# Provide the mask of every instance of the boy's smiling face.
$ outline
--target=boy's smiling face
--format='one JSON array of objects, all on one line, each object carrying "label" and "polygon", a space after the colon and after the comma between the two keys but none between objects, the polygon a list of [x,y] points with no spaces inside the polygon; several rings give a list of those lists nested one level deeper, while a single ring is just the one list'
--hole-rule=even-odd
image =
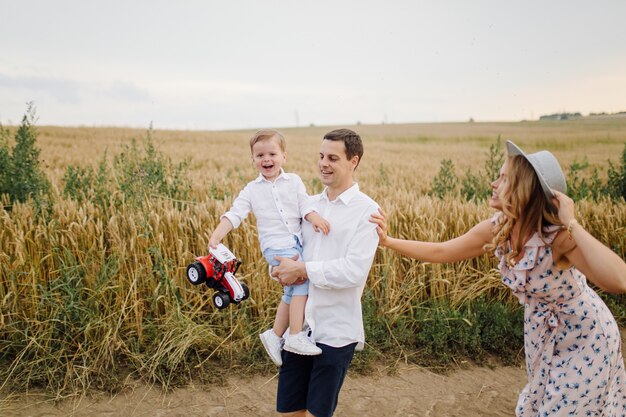
[{"label": "boy's smiling face", "polygon": [[274,137],[256,142],[252,148],[252,155],[253,163],[261,175],[268,181],[274,181],[280,174],[281,169],[286,160],[286,153],[281,148],[278,139]]}]

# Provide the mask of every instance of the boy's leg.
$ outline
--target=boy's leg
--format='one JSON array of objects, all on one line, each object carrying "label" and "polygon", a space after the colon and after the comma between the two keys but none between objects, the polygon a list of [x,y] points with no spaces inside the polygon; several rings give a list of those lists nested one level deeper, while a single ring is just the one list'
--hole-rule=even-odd
[{"label": "boy's leg", "polygon": [[[290,311],[291,307],[282,299],[277,309],[273,330],[276,335],[280,337],[284,334],[291,322],[290,317],[291,312]],[[302,327],[302,325],[299,326]]]},{"label": "boy's leg", "polygon": [[303,330],[304,320],[304,312],[308,296],[309,281],[303,283],[285,287],[285,292],[289,294],[290,298],[289,305],[289,318],[290,334],[293,335],[299,333]]},{"label": "boy's leg", "polygon": [[282,362],[281,353],[283,348],[284,340],[282,337],[286,330],[289,322],[289,304],[290,300],[286,293],[284,294],[278,307],[273,328],[267,330],[259,335],[263,345],[266,351],[274,363],[278,366],[282,366]]},{"label": "boy's leg", "polygon": [[303,328],[304,318],[304,313],[306,302],[309,296],[305,295],[293,295],[291,299],[291,303],[288,307],[288,320],[290,332],[291,336],[301,332],[302,332]]},{"label": "boy's leg", "polygon": [[285,287],[285,291],[290,290],[291,297],[290,304],[289,315],[290,329],[289,334],[285,339],[284,349],[293,353],[304,355],[318,355],[322,353],[321,349],[315,345],[315,343],[302,331],[304,319],[304,311],[308,295],[308,281],[302,284]]}]

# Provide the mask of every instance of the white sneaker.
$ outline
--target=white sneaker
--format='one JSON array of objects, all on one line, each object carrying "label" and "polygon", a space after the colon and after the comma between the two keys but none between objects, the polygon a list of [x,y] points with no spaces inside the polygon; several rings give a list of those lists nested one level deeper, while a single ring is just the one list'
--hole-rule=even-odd
[{"label": "white sneaker", "polygon": [[310,356],[313,355],[320,355],[323,351],[318,347],[306,336],[304,332],[299,333],[294,335],[290,335],[286,337],[284,344],[284,350],[297,354]]},{"label": "white sneaker", "polygon": [[263,345],[268,354],[273,362],[278,366],[282,366],[282,361],[281,352],[283,344],[283,338],[278,336],[274,333],[273,329],[269,329],[259,335]]}]

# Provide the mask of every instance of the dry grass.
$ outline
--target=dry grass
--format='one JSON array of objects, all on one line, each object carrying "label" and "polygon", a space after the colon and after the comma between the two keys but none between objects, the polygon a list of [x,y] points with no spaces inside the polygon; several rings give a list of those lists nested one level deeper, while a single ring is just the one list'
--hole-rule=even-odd
[{"label": "dry grass", "polygon": [[[120,370],[168,385],[192,375],[220,372],[221,367],[255,367],[262,356],[256,334],[271,324],[281,289],[267,278],[253,221],[247,221],[227,238],[225,242],[244,263],[239,277],[251,287],[251,299],[239,306],[217,313],[205,289],[192,287],[184,277],[185,266],[196,256],[204,254],[210,233],[241,187],[256,175],[250,162],[248,143],[250,131],[218,132],[156,131],[152,133],[161,150],[176,162],[187,161],[193,185],[190,201],[182,205],[159,197],[140,208],[123,204],[110,208],[58,198],[50,217],[36,217],[30,204],[15,204],[11,212],[0,211],[0,352],[6,381],[0,388],[24,389],[41,384],[53,392],[83,392],[93,387],[105,389],[121,385]],[[586,156],[592,167],[605,167],[609,158],[616,164],[626,141],[626,120],[595,120],[560,122],[422,124],[354,127],[364,138],[366,153],[356,175],[363,191],[372,196],[389,214],[391,235],[418,240],[445,240],[467,231],[473,224],[493,214],[485,204],[433,199],[425,195],[444,158],[453,160],[459,175],[470,167],[474,173],[483,166],[489,146],[500,136],[512,139],[530,153],[543,147],[552,150],[565,166]],[[368,285],[381,313],[391,321],[412,316],[414,308],[427,299],[446,299],[454,306],[484,296],[510,301],[510,295],[501,285],[491,256],[452,265],[432,265],[414,262],[382,249],[377,255]],[[61,179],[67,165],[97,166],[106,151],[112,156],[133,138],[141,139],[146,132],[126,129],[40,127],[39,143],[47,172],[57,190],[62,189]],[[579,202],[579,218],[592,233],[624,257],[626,248],[626,204]],[[311,192],[321,191],[315,165],[321,138],[330,128],[283,129],[288,141],[288,169],[300,174]]]}]

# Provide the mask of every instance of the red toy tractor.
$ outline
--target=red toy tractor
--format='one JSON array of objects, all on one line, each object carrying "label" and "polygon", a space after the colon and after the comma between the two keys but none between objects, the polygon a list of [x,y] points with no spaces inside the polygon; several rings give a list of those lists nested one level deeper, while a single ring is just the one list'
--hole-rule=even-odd
[{"label": "red toy tractor", "polygon": [[235,275],[241,263],[232,253],[231,251],[222,244],[215,249],[210,248],[209,255],[196,258],[196,261],[188,265],[186,270],[188,280],[194,285],[200,285],[205,282],[208,287],[216,290],[213,296],[213,301],[216,307],[221,310],[225,308],[231,303],[237,304],[249,297],[249,290],[247,286],[239,281]]}]

